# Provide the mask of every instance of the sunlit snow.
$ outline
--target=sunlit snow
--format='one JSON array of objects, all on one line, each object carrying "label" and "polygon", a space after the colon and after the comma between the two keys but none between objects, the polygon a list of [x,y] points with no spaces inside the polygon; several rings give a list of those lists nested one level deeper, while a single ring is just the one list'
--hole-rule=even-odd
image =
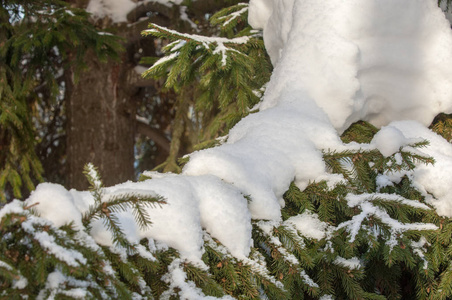
[{"label": "sunlit snow", "polygon": [[[108,17],[115,23],[127,22],[127,15],[134,9],[138,6],[145,4],[149,2],[153,2],[161,4],[168,6],[172,6],[174,4],[181,4],[183,0],[143,0],[139,1],[127,0],[90,0],[87,6],[87,11],[91,13],[95,18],[101,18]],[[185,10],[181,10],[182,17],[184,17]]]},{"label": "sunlit snow", "polygon": [[251,0],[250,16],[252,23],[264,29],[264,38],[266,47],[276,67],[273,78],[268,87],[266,96],[261,107],[266,108],[274,106],[281,102],[281,93],[300,94],[296,91],[302,89],[320,107],[326,112],[333,125],[341,132],[354,122],[360,120],[366,120],[377,126],[385,125],[391,121],[408,119],[419,121],[427,126],[437,113],[450,111],[452,104],[452,86],[448,83],[452,75],[452,57],[450,53],[452,42],[450,26],[443,13],[437,6],[437,1],[429,0],[354,0],[347,1],[287,0],[273,0],[273,12],[266,21],[258,9],[252,10],[253,6],[263,6],[264,15],[271,2],[262,0]]},{"label": "sunlit snow", "polygon": [[[390,155],[414,139],[430,139],[431,145],[421,151],[436,158],[435,166],[420,166],[418,170],[407,174],[387,174],[380,179],[381,184],[388,184],[408,174],[441,215],[452,217],[451,184],[452,146],[425,127],[438,112],[452,112],[452,86],[448,82],[452,76],[452,36],[449,24],[435,0],[352,0],[348,1],[326,0],[251,0],[249,11],[251,24],[257,28],[263,28],[265,42],[275,68],[258,113],[252,114],[237,124],[221,146],[192,153],[181,175],[149,173],[151,179],[137,183],[128,182],[105,189],[105,197],[120,193],[136,193],[163,196],[168,203],[159,208],[148,208],[153,225],[145,230],[136,224],[130,211],[118,215],[128,239],[136,242],[145,236],[157,247],[173,247],[180,252],[181,258],[202,264],[204,230],[223,244],[234,257],[245,261],[253,244],[251,237],[251,219],[262,220],[263,224],[279,224],[282,220],[280,210],[284,203],[282,196],[293,180],[301,190],[317,178],[332,178],[336,183],[344,179],[327,175],[322,156],[322,149],[343,150],[352,147],[378,148],[384,155]],[[58,185],[41,184],[27,201],[27,204],[39,203],[34,207],[41,215],[59,226],[71,221],[80,226],[81,216],[94,201],[89,192],[69,191]],[[344,145],[338,135],[353,122],[361,119],[369,121],[378,126],[387,126],[378,134],[370,145]],[[360,220],[370,214],[379,215],[397,233],[408,225],[397,223],[381,210],[372,205],[372,199],[366,195],[358,199],[348,197],[349,205],[359,206],[363,213],[343,225],[353,235]],[[292,224],[306,237],[322,238],[328,228],[314,216],[306,214],[292,220]],[[180,282],[186,295],[198,295],[199,291],[183,278],[175,262],[168,279],[168,283]],[[112,246],[111,236],[101,224],[93,223],[92,237],[100,244]],[[113,1],[126,11],[133,2],[129,0]],[[107,1],[91,0],[93,11],[102,12],[100,5]],[[413,224],[416,228],[433,230],[432,226]],[[110,15],[119,10],[118,6],[110,6]],[[311,232],[306,230],[309,219],[313,225]]]}]

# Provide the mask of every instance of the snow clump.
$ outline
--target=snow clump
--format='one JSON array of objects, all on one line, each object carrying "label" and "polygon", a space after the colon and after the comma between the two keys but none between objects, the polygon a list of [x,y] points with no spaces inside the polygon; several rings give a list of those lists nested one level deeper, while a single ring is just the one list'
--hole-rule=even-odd
[{"label": "snow clump", "polygon": [[452,86],[448,83],[452,75],[452,35],[449,22],[435,0],[352,0],[348,1],[286,0],[273,1],[271,14],[267,13],[270,3],[265,0],[251,0],[251,7],[264,7],[264,12],[250,9],[250,23],[264,29],[264,41],[275,68],[262,105],[262,109],[274,106],[281,102],[281,93],[295,93],[301,89],[326,112],[335,128],[341,133],[355,121],[364,120],[378,126],[383,126],[394,120],[416,120],[427,126],[439,112],[452,112]]},{"label": "snow clump", "polygon": [[[168,202],[160,208],[147,209],[153,224],[144,230],[134,223],[130,211],[119,215],[122,225],[130,240],[148,239],[160,247],[173,247],[179,251],[182,259],[200,262],[203,251],[203,235],[206,231],[221,242],[239,260],[247,257],[253,244],[251,237],[251,219],[264,220],[270,224],[278,224],[282,221],[280,209],[284,206],[283,195],[293,180],[301,190],[317,178],[328,177],[322,157],[322,149],[341,150],[376,147],[387,157],[414,139],[428,139],[432,144],[422,152],[438,160],[434,166],[422,166],[408,174],[386,174],[382,184],[398,180],[404,175],[410,176],[440,214],[452,217],[452,193],[446,188],[451,186],[452,146],[425,127],[438,112],[452,113],[452,86],[448,83],[452,75],[452,35],[449,24],[435,0],[354,0],[346,1],[324,0],[250,0],[249,22],[257,28],[263,28],[265,43],[275,68],[258,112],[243,119],[231,130],[226,142],[220,146],[192,153],[181,175],[150,173],[151,179],[136,183],[128,182],[104,189],[106,202],[112,195],[124,193],[159,194]],[[68,191],[57,185],[41,184],[26,203],[41,203],[35,207],[43,216],[60,227],[64,222],[78,221],[94,200],[88,192]],[[395,222],[380,209],[372,204],[372,197],[365,195],[360,198],[347,197],[350,206],[359,206],[363,212],[341,226],[355,236],[358,224],[369,215],[378,215],[388,225],[394,227],[393,236],[406,229],[435,229],[428,225],[413,224],[411,228]],[[378,126],[386,126],[375,138],[371,145],[344,145],[338,135],[357,120],[366,120]],[[291,219],[299,231],[311,238],[322,238],[328,228],[313,215],[307,213]],[[93,237],[101,244],[111,243],[111,238],[101,224],[93,224]],[[186,283],[184,293],[196,295],[198,291]],[[113,1],[128,9],[130,0]],[[180,273],[176,267],[171,274],[173,282]],[[100,4],[102,0],[91,0],[90,5]],[[313,230],[306,230],[307,224],[314,224]]]}]

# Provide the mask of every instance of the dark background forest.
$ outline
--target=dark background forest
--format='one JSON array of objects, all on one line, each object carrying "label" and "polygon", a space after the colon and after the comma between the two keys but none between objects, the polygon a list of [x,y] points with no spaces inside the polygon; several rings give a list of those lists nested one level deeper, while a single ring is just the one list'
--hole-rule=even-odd
[{"label": "dark background forest", "polygon": [[217,125],[214,130],[206,130],[220,110],[215,106],[201,112],[193,108],[199,89],[194,85],[175,91],[164,86],[165,79],[143,79],[139,74],[161,56],[165,40],[140,35],[150,22],[182,32],[211,36],[220,34],[218,26],[211,25],[208,20],[217,10],[240,2],[233,0],[224,1],[214,0],[184,1],[179,5],[166,5],[151,1],[136,1],[136,7],[128,13],[126,22],[117,22],[108,16],[93,16],[86,12],[89,0],[47,1],[2,1],[0,36],[2,47],[1,54],[2,84],[7,83],[0,93],[2,100],[0,107],[0,188],[3,201],[16,197],[25,198],[36,184],[43,180],[63,184],[66,188],[87,189],[88,184],[83,173],[84,164],[91,162],[98,167],[107,186],[134,179],[144,170],[179,171],[176,159],[193,150],[202,141],[209,141],[224,133],[225,125]]}]

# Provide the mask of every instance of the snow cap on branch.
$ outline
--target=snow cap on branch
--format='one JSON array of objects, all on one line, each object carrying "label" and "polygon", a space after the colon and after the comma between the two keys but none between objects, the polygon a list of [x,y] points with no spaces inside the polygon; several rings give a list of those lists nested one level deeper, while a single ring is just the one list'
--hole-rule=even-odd
[{"label": "snow cap on branch", "polygon": [[258,28],[264,28],[264,39],[267,50],[276,68],[273,77],[279,79],[271,81],[262,109],[274,106],[283,90],[304,89],[328,115],[334,126],[341,132],[355,121],[364,120],[378,126],[385,125],[394,120],[412,119],[428,125],[439,112],[452,113],[452,86],[448,83],[452,75],[452,34],[449,23],[435,0],[354,0],[350,1],[284,0],[275,0],[269,15],[270,3],[264,0],[250,0],[250,22]]}]

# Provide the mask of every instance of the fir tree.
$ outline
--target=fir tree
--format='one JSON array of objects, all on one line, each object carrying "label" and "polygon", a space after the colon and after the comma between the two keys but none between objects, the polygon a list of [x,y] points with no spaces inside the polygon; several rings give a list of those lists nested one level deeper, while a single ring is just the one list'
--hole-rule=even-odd
[{"label": "fir tree", "polygon": [[40,113],[38,104],[43,102],[54,103],[59,101],[60,93],[64,92],[64,87],[59,86],[63,68],[73,67],[77,70],[76,77],[84,67],[85,56],[89,49],[102,60],[117,57],[121,48],[118,38],[112,35],[101,35],[88,21],[88,14],[83,10],[71,8],[63,0],[47,1],[3,1],[0,10],[0,162],[0,202],[5,202],[6,198],[21,197],[23,191],[32,191],[36,182],[42,181],[43,169],[34,148],[39,140],[39,135],[35,131],[35,123]]},{"label": "fir tree", "polygon": [[[367,148],[343,151],[325,150],[322,155],[330,175],[324,180],[310,183],[303,191],[293,182],[284,195],[285,204],[280,221],[252,220],[252,236],[254,244],[248,257],[239,259],[204,229],[202,265],[182,259],[176,249],[156,245],[152,239],[144,239],[137,243],[130,242],[119,224],[118,213],[127,210],[133,211],[136,223],[143,227],[153,226],[146,210],[166,203],[157,195],[127,193],[106,194],[96,169],[89,164],[84,171],[91,185],[90,193],[94,203],[82,217],[79,226],[73,223],[58,227],[36,215],[31,208],[18,201],[11,202],[0,211],[0,284],[2,297],[57,297],[65,298],[176,299],[212,297],[228,299],[378,299],[449,299],[452,295],[451,242],[452,222],[447,218],[438,216],[409,175],[419,164],[435,164],[434,160],[416,150],[427,145],[429,141],[418,141],[402,147],[387,157],[376,149]],[[261,88],[265,80],[252,81],[261,59],[265,60],[257,34],[248,32],[245,39],[235,37],[235,29],[246,6],[242,4],[217,14],[214,18],[223,21],[227,38],[213,39],[181,34],[155,25],[147,32],[172,39],[168,47],[169,56],[156,63],[148,74],[168,73],[168,86],[182,93],[184,86],[192,82],[194,77],[207,75],[210,80],[200,87],[200,93],[207,93],[199,105],[208,105],[221,111],[216,121],[226,131],[234,122],[222,118],[230,106],[241,116],[248,114],[255,103],[255,90]],[[347,129],[341,137],[344,143],[369,143],[380,130],[365,122],[357,122]],[[112,234],[112,247],[98,245],[91,236],[93,223],[100,219]],[[220,73],[233,88],[243,88],[245,95],[234,92],[232,96],[215,84]],[[238,82],[233,80],[243,54],[253,58],[248,66],[239,70],[245,74]],[[450,132],[451,123],[440,118],[431,128],[441,134]],[[388,175],[396,172],[404,172],[400,180],[391,180]],[[318,231],[306,230],[300,224],[305,220]],[[204,59],[211,64],[203,65]]]},{"label": "fir tree", "polygon": [[[198,149],[212,146],[217,143],[216,138],[227,133],[229,129],[241,119],[250,113],[252,108],[257,104],[263,91],[263,86],[269,80],[271,72],[271,65],[265,50],[261,34],[251,29],[247,22],[247,4],[242,3],[231,7],[223,9],[211,17],[211,25],[220,26],[220,37],[211,37],[189,34],[184,34],[150,23],[150,29],[143,31],[142,35],[149,35],[168,40],[169,44],[162,49],[167,54],[156,63],[154,58],[145,58],[142,62],[155,62],[144,74],[144,77],[166,77],[165,87],[173,90],[179,94],[177,103],[175,108],[178,113],[175,118],[176,125],[184,122],[183,118],[189,115],[190,100],[194,99],[195,112],[202,116],[201,127],[203,131],[200,138],[203,142],[195,148]],[[180,130],[174,129],[171,146],[170,155],[164,165],[157,167],[166,171],[175,171],[180,170],[175,164],[182,132],[182,124]],[[190,90],[190,96],[186,93]]]},{"label": "fir tree", "polygon": [[[2,288],[1,297],[15,298],[36,296],[40,299],[45,299],[58,297],[67,298],[104,299],[109,298],[130,299],[138,297],[152,297],[151,289],[145,282],[144,277],[147,271],[158,269],[158,262],[144,245],[135,245],[128,242],[122,228],[118,225],[116,213],[124,210],[129,207],[133,210],[137,223],[144,228],[152,223],[145,211],[144,207],[154,207],[165,203],[162,198],[136,194],[119,194],[105,202],[102,189],[102,183],[93,165],[87,165],[85,169],[95,203],[81,219],[82,228],[72,223],[56,228],[53,223],[41,218],[33,212],[33,207],[27,207],[17,199],[2,209],[0,228],[2,236],[0,247],[2,251],[0,259],[0,284]],[[98,245],[89,234],[92,222],[101,218],[112,234],[115,246],[111,248]]]}]

